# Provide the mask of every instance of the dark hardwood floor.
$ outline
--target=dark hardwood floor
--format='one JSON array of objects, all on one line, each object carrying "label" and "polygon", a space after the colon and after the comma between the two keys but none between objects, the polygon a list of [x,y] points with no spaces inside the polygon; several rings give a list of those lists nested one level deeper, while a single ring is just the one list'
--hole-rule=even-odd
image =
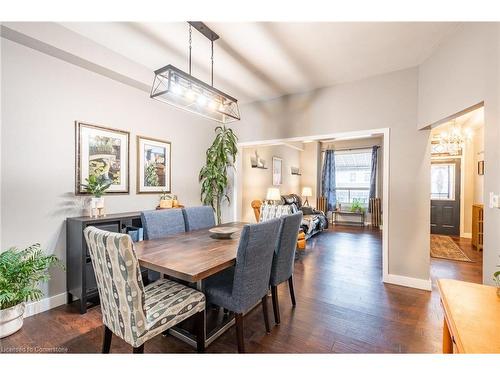
[{"label": "dark hardwood floor", "polygon": [[[431,271],[433,291],[429,292],[382,283],[381,260],[381,235],[379,231],[352,227],[335,227],[308,240],[307,249],[296,262],[294,279],[297,307],[292,309],[286,283],[279,286],[281,322],[279,326],[272,326],[271,335],[266,335],[261,308],[256,308],[245,316],[245,343],[247,352],[264,353],[424,353],[437,353],[441,351],[442,328],[442,312],[436,287],[436,278],[451,278],[480,283],[482,279],[481,270],[482,254],[471,249],[470,240],[454,239],[475,262],[469,263],[432,259]],[[92,308],[84,315],[79,314],[76,306],[67,305],[27,318],[21,331],[0,341],[0,351],[95,353],[100,352],[103,331],[99,306]],[[145,343],[145,353],[195,353],[194,349],[173,337],[161,335]],[[237,353],[234,326],[206,349],[210,353]],[[111,353],[131,353],[130,347],[119,339],[114,338],[111,347]]]}]

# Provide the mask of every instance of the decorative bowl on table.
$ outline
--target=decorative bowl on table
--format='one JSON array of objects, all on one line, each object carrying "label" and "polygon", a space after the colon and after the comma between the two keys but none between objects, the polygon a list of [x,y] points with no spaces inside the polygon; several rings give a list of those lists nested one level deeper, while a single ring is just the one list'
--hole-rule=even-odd
[{"label": "decorative bowl on table", "polygon": [[211,233],[211,237],[218,239],[227,239],[231,238],[232,235],[240,230],[240,228],[232,227],[216,227],[209,229],[209,231]]}]

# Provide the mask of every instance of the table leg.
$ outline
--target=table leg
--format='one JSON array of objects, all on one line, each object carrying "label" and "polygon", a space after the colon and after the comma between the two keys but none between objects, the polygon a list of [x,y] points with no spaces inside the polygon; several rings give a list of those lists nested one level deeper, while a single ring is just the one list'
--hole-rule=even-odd
[{"label": "table leg", "polygon": [[442,349],[444,354],[453,354],[453,344],[452,339],[446,319],[445,317],[443,320],[443,347]]}]

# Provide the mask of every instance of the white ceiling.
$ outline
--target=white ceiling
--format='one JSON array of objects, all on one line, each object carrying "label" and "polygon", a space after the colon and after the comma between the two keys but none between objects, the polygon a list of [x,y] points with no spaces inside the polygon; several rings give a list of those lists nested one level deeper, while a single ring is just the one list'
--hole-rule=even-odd
[{"label": "white ceiling", "polygon": [[[253,22],[249,23],[206,23],[222,38],[215,42],[215,70],[214,85],[243,102],[261,100],[314,89],[416,66],[423,62],[442,41],[459,28],[459,23],[438,22],[434,23],[403,22],[393,23],[275,23]],[[169,63],[187,71],[188,35],[188,23],[88,23],[61,23],[66,27],[146,67],[152,71]],[[193,75],[209,83],[210,42],[193,29]]]}]

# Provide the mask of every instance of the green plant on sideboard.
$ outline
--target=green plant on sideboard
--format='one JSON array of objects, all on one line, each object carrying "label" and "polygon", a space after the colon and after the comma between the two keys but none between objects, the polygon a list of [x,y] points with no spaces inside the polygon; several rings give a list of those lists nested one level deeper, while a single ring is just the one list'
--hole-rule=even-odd
[{"label": "green plant on sideboard", "polygon": [[216,135],[212,145],[206,150],[206,163],[199,172],[199,180],[201,184],[201,199],[204,204],[212,206],[216,214],[218,224],[221,224],[221,203],[225,198],[229,203],[229,197],[227,193],[228,179],[227,173],[229,168],[234,168],[234,163],[237,153],[237,138],[232,129],[221,126],[215,128]]},{"label": "green plant on sideboard", "polygon": [[112,181],[106,180],[104,175],[91,175],[85,179],[86,184],[82,184],[82,186],[86,192],[97,198],[102,197],[105,193],[108,188],[112,185]]}]

